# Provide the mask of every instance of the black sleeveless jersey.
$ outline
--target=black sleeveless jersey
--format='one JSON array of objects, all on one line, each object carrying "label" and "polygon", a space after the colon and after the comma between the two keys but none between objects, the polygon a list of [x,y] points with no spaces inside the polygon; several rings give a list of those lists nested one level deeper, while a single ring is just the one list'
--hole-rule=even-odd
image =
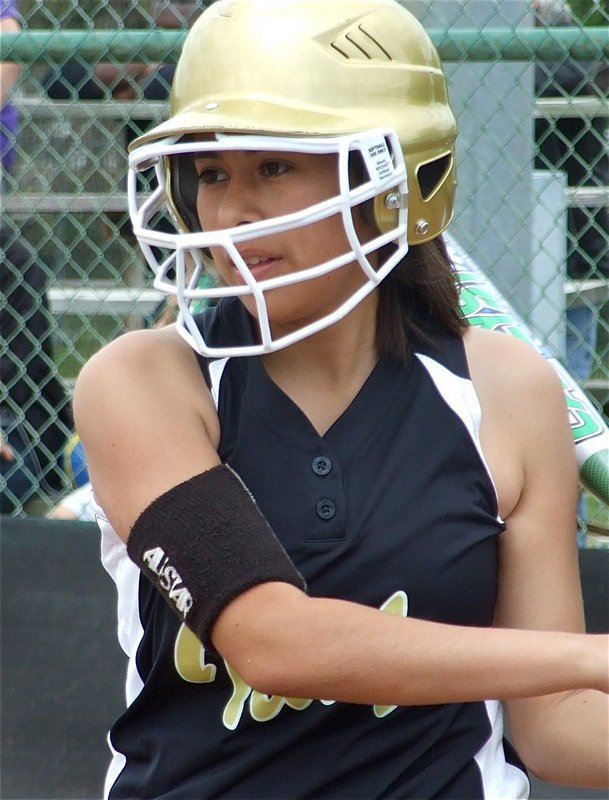
[{"label": "black sleeveless jersey", "polygon": [[[239,473],[307,583],[309,594],[355,601],[395,614],[462,625],[487,626],[492,623],[497,581],[497,542],[505,526],[498,517],[496,494],[478,443],[479,405],[469,377],[462,340],[439,336],[436,348],[419,349],[404,365],[381,359],[350,406],[322,437],[297,406],[269,379],[259,357],[200,361],[217,404],[221,426],[220,457]],[[525,773],[503,739],[501,704],[495,701],[409,707],[368,706],[298,698],[271,697],[252,690],[224,660],[205,650],[136,567],[100,510],[104,563],[119,588],[119,639],[129,658],[126,710],[108,735],[113,754],[105,796],[120,798],[265,798],[365,799],[375,798],[526,798],[530,789]],[[212,341],[241,340],[249,320],[239,300],[223,301],[200,319]]]}]

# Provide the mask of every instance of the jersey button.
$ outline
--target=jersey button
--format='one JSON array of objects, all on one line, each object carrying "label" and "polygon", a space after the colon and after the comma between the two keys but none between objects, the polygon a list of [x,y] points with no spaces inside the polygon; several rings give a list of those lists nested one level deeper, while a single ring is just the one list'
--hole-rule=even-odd
[{"label": "jersey button", "polygon": [[332,467],[332,463],[330,459],[324,456],[320,456],[315,458],[312,463],[312,467],[313,471],[316,475],[323,476],[327,475],[331,471]]},{"label": "jersey button", "polygon": [[336,508],[335,503],[331,500],[327,498],[322,498],[317,504],[316,509],[319,517],[324,520],[330,520],[335,516],[336,512]]}]

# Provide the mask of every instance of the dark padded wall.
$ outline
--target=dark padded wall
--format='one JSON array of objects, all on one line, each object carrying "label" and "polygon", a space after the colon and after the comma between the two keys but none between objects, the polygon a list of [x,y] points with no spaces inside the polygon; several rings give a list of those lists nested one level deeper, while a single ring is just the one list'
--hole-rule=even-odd
[{"label": "dark padded wall", "polygon": [[580,550],[580,570],[583,591],[587,630],[591,633],[609,633],[609,549],[604,550],[598,549]]},{"label": "dark padded wall", "polygon": [[[101,798],[105,771],[110,758],[105,739],[107,729],[124,706],[123,691],[126,660],[116,641],[115,588],[99,561],[99,534],[96,524],[0,517],[1,616],[1,703],[0,796],[5,800],[75,800],[79,798]],[[591,550],[580,553],[581,570],[588,630],[609,633],[609,551]],[[607,792],[574,790],[534,781],[533,798],[607,798]]]},{"label": "dark padded wall", "polygon": [[26,798],[71,800],[77,798],[101,798],[109,754],[105,732],[124,705],[124,679],[126,660],[116,641],[115,589],[112,581],[100,564],[100,534],[96,524],[2,517],[0,522],[1,612],[1,703],[0,796],[6,800]]}]

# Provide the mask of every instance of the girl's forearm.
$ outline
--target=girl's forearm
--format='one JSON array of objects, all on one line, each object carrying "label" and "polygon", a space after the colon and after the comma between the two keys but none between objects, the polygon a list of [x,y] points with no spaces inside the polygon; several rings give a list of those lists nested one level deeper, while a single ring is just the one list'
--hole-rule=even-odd
[{"label": "girl's forearm", "polygon": [[308,598],[296,589],[283,584],[265,584],[241,595],[221,613],[212,636],[219,651],[252,687],[266,693],[285,696],[330,699],[364,704],[409,705],[530,697],[584,688],[607,690],[606,659],[607,638],[582,634],[454,626],[394,616],[371,608],[337,600]]}]

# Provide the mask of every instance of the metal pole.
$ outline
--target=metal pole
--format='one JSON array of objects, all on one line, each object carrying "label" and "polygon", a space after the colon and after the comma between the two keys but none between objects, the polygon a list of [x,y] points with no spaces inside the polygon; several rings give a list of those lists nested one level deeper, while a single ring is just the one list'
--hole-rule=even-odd
[{"label": "metal pole", "polygon": [[[568,56],[582,61],[609,59],[609,27],[595,28],[558,28],[548,29],[526,28],[491,28],[477,29],[467,28],[444,30],[430,29],[429,33],[445,62],[494,62],[499,60],[526,62],[534,60],[561,60]],[[69,58],[78,57],[88,61],[108,59],[120,62],[129,62],[136,58],[153,62],[177,60],[186,34],[182,31],[158,31],[134,30],[112,31],[91,30],[83,31],[26,31],[18,33],[3,33],[0,37],[1,59],[27,63],[33,63],[43,58],[47,61],[64,61]]]}]

